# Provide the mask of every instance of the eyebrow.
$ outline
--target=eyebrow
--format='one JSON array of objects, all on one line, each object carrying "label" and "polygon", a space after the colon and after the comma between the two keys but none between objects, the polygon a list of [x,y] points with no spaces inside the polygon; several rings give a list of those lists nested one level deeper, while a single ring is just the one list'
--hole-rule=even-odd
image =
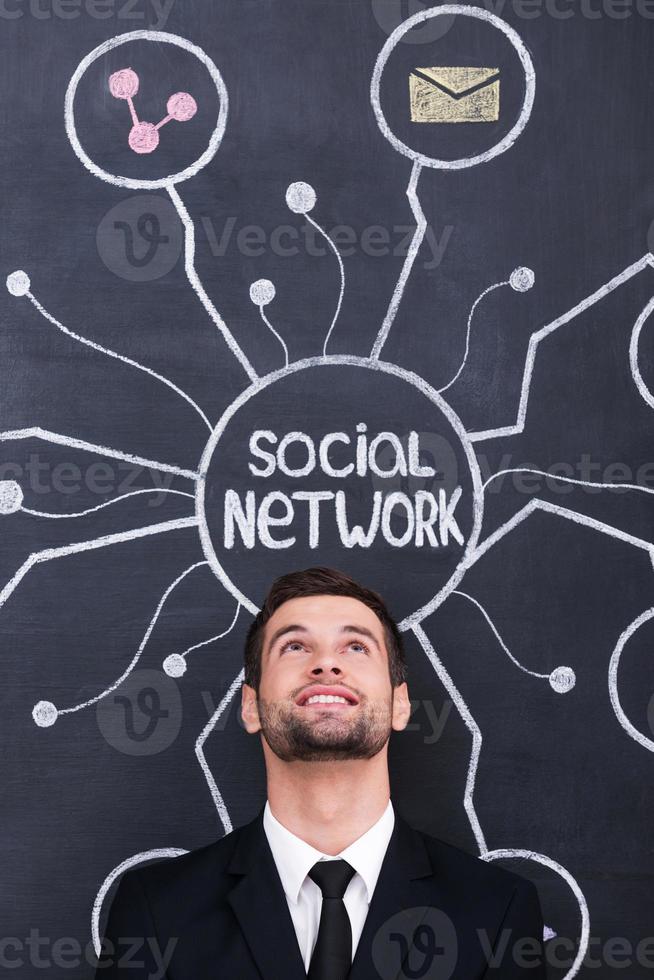
[{"label": "eyebrow", "polygon": [[[268,646],[269,651],[273,647],[277,640],[282,636],[291,632],[297,632],[306,633],[310,632],[308,628],[300,624],[291,624],[277,629],[270,639]],[[378,650],[380,649],[379,643],[373,632],[364,626],[353,624],[348,624],[341,627],[340,633],[355,633],[366,636],[374,643]]]}]

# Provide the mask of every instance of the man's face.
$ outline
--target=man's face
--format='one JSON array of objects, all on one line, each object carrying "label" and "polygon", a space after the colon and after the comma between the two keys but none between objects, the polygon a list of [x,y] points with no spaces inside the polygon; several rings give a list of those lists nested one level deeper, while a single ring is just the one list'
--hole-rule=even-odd
[{"label": "man's face", "polygon": [[371,758],[385,746],[392,730],[405,728],[410,712],[406,683],[392,689],[383,624],[368,606],[354,598],[326,595],[292,599],[281,605],[264,626],[259,695],[245,684],[243,690],[243,719],[248,732],[261,731],[270,749],[283,761],[328,761]]}]

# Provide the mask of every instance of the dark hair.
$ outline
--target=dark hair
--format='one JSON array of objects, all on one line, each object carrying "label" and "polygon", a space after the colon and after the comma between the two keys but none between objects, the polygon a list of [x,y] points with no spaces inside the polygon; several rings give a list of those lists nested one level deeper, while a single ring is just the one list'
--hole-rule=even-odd
[{"label": "dark hair", "polygon": [[325,567],[314,567],[292,572],[279,577],[273,582],[260,610],[250,625],[246,638],[244,655],[245,683],[257,690],[261,679],[261,662],[264,627],[276,610],[286,601],[300,597],[327,595],[347,596],[359,600],[375,613],[384,627],[385,642],[388,653],[389,673],[393,687],[400,685],[406,678],[406,660],[401,634],[384,601],[378,593],[359,584],[348,575],[336,569]]}]

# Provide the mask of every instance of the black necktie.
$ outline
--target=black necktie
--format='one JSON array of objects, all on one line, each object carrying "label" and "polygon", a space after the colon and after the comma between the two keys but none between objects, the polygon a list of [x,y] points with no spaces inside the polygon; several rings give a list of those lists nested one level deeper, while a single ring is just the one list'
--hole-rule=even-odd
[{"label": "black necktie", "polygon": [[320,887],[323,898],[318,933],[308,972],[308,980],[346,980],[351,967],[352,957],[352,937],[350,920],[342,898],[355,871],[344,859],[327,861],[318,861],[309,872],[309,877]]}]

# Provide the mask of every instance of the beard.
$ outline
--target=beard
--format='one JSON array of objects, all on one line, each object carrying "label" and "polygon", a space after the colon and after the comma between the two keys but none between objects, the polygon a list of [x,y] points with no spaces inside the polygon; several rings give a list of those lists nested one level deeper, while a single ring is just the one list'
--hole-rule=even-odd
[{"label": "beard", "polygon": [[308,710],[297,706],[293,697],[274,702],[259,701],[259,716],[262,734],[273,753],[284,762],[299,761],[309,762],[326,761],[339,761],[371,758],[381,750],[389,739],[392,730],[391,719],[392,701],[372,701],[363,695],[358,695],[360,699],[353,718],[340,717],[331,712],[326,712],[322,715],[314,711],[303,718],[301,712]]}]

